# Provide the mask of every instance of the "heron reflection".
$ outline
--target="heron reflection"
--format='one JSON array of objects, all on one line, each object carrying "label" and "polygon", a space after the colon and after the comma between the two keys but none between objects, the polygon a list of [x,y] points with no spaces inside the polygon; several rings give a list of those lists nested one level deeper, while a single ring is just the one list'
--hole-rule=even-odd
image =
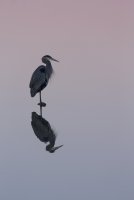
[{"label": "heron reflection", "polygon": [[49,143],[46,147],[46,151],[50,151],[48,152],[53,153],[58,149],[60,148],[64,145],[62,145],[55,147],[54,147],[56,139],[56,135],[54,131],[51,127],[48,121],[42,117],[43,116],[37,114],[36,112],[32,112],[32,114],[31,119],[32,117],[31,125],[35,134],[40,141],[46,143],[50,142]]}]

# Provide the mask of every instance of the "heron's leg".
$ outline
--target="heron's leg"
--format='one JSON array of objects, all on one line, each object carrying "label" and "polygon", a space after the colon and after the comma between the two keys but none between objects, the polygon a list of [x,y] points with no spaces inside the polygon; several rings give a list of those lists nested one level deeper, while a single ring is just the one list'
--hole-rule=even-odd
[{"label": "heron's leg", "polygon": [[42,118],[42,104],[41,95],[41,91],[39,92],[40,104],[39,102],[40,108],[40,114]]},{"label": "heron's leg", "polygon": [[42,103],[41,96],[41,91],[39,92],[40,104]]},{"label": "heron's leg", "polygon": [[[46,106],[46,103],[42,102],[41,95],[41,91],[39,92],[39,96],[40,102],[37,104],[40,106],[40,110],[42,110],[43,109],[41,108]],[[42,112],[43,111],[41,111],[41,112]]]}]

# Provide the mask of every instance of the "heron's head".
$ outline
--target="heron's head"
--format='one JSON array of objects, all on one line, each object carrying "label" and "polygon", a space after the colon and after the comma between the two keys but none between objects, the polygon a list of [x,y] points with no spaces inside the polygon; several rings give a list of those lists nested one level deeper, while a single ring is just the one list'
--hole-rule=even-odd
[{"label": "heron's head", "polygon": [[42,57],[42,62],[45,63],[47,61],[54,61],[59,62],[59,61],[53,58],[49,55],[46,55]]},{"label": "heron's head", "polygon": [[50,143],[49,145],[46,146],[46,151],[50,151],[48,152],[53,153],[58,149],[60,148],[64,145],[62,145],[56,147],[52,147]]}]

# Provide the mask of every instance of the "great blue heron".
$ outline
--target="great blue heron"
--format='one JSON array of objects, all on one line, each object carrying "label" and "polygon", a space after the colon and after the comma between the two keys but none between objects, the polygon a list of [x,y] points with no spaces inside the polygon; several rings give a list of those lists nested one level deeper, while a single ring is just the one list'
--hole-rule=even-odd
[{"label": "great blue heron", "polygon": [[41,96],[41,92],[47,85],[51,76],[53,73],[53,69],[50,61],[52,60],[53,61],[59,62],[59,61],[55,59],[48,55],[46,55],[42,57],[42,62],[46,65],[41,65],[33,72],[29,86],[30,88],[31,97],[33,97],[38,93],[39,93],[40,103],[37,104],[40,106],[40,113],[42,117],[42,107],[46,106],[46,105],[43,101],[42,103]]},{"label": "great blue heron", "polygon": [[46,150],[50,152],[51,153],[53,153],[58,149],[63,146],[64,145],[62,145],[55,147],[54,147],[56,139],[56,135],[50,125],[48,121],[43,118],[35,112],[32,112],[32,119],[31,123],[33,130],[35,134],[39,140],[45,143],[49,142],[50,143],[46,146]]}]

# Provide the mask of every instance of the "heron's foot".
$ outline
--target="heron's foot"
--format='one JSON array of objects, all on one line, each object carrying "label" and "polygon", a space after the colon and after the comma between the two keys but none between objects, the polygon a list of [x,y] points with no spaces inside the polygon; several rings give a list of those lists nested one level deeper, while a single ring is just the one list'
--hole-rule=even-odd
[{"label": "heron's foot", "polygon": [[41,102],[36,105],[39,105],[41,107],[45,107],[46,105],[46,103],[45,102]]}]

